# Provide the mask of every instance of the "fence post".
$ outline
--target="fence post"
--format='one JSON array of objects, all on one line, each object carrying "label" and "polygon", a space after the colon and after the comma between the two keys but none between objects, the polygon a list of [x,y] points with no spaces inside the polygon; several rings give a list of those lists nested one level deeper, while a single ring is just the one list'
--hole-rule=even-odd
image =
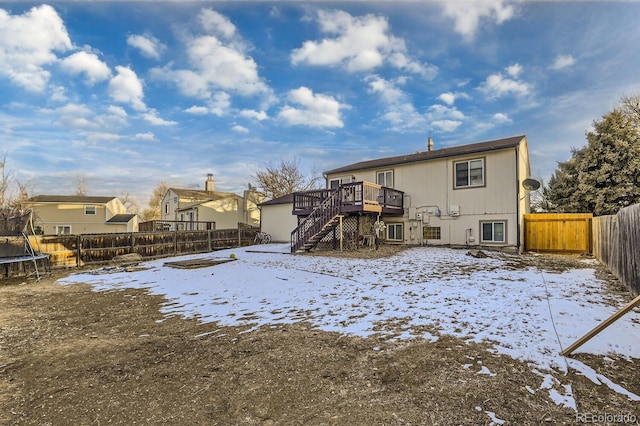
[{"label": "fence post", "polygon": [[211,235],[212,233],[210,229],[209,230],[208,228],[207,233],[208,251],[211,252],[212,250],[212,237]]},{"label": "fence post", "polygon": [[178,232],[177,227],[176,225],[176,229],[174,233],[174,255],[177,255],[178,251]]},{"label": "fence post", "polygon": [[239,247],[243,246],[241,244],[241,230],[239,225],[238,228],[238,247]]},{"label": "fence post", "polygon": [[76,240],[77,247],[76,260],[76,266],[79,267],[80,267],[81,263],[81,236],[79,235],[77,235]]},{"label": "fence post", "polygon": [[131,253],[136,253],[135,244],[135,235],[132,231],[130,234],[131,242]]}]

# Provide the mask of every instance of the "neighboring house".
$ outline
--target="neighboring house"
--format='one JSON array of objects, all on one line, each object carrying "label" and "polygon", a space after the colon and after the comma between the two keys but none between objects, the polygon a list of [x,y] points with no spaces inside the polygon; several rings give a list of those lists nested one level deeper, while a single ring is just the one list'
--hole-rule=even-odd
[{"label": "neighboring house", "polygon": [[138,216],[134,214],[127,214],[126,208],[118,197],[86,196],[49,195],[40,195],[29,198],[24,205],[33,211],[33,221],[36,232],[47,235],[86,234],[132,232],[138,232]]},{"label": "neighboring house", "polygon": [[[299,218],[299,226],[294,234],[294,250],[307,249],[335,234],[338,214],[343,227],[343,240],[368,241],[367,234],[374,234],[373,225],[378,219],[386,225],[380,236],[388,242],[410,244],[485,246],[518,249],[523,249],[523,215],[529,212],[529,198],[521,183],[530,176],[529,157],[526,136],[522,136],[433,150],[433,143],[430,137],[427,151],[406,155],[359,162],[325,172],[328,188],[325,192],[313,191],[294,194],[293,211]],[[345,235],[345,228],[351,234]]]},{"label": "neighboring house", "polygon": [[208,174],[204,190],[172,188],[168,189],[162,201],[162,221],[168,230],[227,229],[235,229],[241,224],[260,226],[260,211],[257,204],[263,200],[262,195],[252,188],[245,190],[243,196],[228,192],[215,191],[213,176]]},{"label": "neighboring house", "polygon": [[291,231],[297,227],[297,220],[296,216],[292,215],[293,205],[293,194],[283,196],[258,204],[261,211],[261,231],[270,234],[272,242],[290,242],[291,238]]}]

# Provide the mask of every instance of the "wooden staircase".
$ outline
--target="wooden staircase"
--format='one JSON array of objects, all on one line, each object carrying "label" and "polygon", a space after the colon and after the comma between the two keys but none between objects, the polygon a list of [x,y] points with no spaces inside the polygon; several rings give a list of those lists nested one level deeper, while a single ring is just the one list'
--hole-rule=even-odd
[{"label": "wooden staircase", "polygon": [[291,234],[291,252],[294,253],[304,251],[308,251],[315,247],[322,239],[338,225],[341,217],[340,189],[336,189],[317,207],[312,212],[309,216],[302,221],[299,225]]}]

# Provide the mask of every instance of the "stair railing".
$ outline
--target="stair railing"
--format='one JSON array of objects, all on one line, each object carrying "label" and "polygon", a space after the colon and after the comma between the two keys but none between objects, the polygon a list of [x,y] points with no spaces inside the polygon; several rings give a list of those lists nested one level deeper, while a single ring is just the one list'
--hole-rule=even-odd
[{"label": "stair railing", "polygon": [[341,212],[341,198],[340,196],[341,188],[337,188],[317,207],[298,225],[298,227],[291,232],[291,252],[294,253],[303,247],[312,236],[320,232],[325,225],[332,219]]}]

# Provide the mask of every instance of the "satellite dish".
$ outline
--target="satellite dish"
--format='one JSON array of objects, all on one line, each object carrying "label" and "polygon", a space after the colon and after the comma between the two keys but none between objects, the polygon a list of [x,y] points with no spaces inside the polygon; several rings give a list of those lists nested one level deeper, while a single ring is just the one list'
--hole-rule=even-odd
[{"label": "satellite dish", "polygon": [[541,184],[542,183],[538,180],[533,178],[527,178],[522,181],[522,185],[525,190],[530,191],[534,191],[540,188]]}]

